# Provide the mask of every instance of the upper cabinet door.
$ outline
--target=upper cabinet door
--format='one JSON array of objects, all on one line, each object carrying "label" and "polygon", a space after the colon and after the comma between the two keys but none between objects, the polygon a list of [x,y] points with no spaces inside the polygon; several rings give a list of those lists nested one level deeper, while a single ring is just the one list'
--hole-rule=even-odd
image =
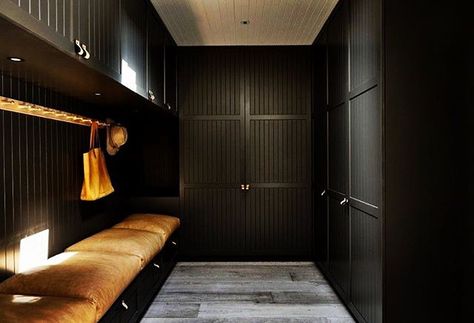
[{"label": "upper cabinet door", "polygon": [[165,35],[163,27],[158,19],[152,11],[150,11],[155,9],[150,8],[148,12],[148,60],[147,68],[148,84],[148,98],[157,105],[165,105],[165,60],[164,56],[165,50]]},{"label": "upper cabinet door", "polygon": [[349,89],[348,82],[348,15],[348,8],[347,1],[343,1],[338,7],[328,27],[328,65],[329,105],[333,107],[341,104],[346,101]]},{"label": "upper cabinet door", "polygon": [[177,65],[177,56],[176,45],[173,39],[168,35],[166,39],[165,54],[165,63],[166,61],[165,70],[166,75],[165,84],[166,91],[165,98],[165,106],[172,111],[178,111],[177,102]]},{"label": "upper cabinet door", "polygon": [[121,51],[122,55],[121,66],[121,83],[142,96],[147,96],[146,90],[146,68],[147,48],[146,44],[147,40],[147,6],[144,0],[122,0],[121,21]]},{"label": "upper cabinet door", "polygon": [[72,40],[77,39],[86,46],[91,56],[101,67],[108,71],[112,71],[116,77],[120,72],[120,64],[119,60],[120,56],[120,7],[116,0],[77,0],[72,2]]}]

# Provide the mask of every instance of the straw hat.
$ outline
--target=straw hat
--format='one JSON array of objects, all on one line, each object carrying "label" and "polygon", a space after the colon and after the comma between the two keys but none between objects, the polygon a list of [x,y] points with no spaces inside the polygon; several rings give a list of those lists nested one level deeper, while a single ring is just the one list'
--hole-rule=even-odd
[{"label": "straw hat", "polygon": [[107,150],[108,154],[113,156],[114,155],[119,151],[120,147],[124,145],[127,141],[128,137],[127,129],[124,127],[117,125],[115,125],[111,124],[107,129]]}]

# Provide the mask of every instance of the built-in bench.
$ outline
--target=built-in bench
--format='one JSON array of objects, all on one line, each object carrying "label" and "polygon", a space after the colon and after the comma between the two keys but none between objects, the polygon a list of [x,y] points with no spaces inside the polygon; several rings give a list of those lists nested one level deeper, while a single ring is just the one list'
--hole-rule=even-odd
[{"label": "built-in bench", "polygon": [[100,232],[69,247],[66,251],[51,258],[44,264],[29,271],[15,275],[0,284],[0,322],[98,322],[135,322],[142,316],[175,265],[180,222],[178,218],[163,215],[145,214],[134,214],[112,228]]}]

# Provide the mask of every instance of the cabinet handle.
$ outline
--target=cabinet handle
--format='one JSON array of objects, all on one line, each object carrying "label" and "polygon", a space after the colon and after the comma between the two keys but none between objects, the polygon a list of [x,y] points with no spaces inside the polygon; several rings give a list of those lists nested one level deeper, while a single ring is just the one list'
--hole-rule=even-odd
[{"label": "cabinet handle", "polygon": [[121,304],[125,310],[128,310],[129,307],[128,306],[125,302],[126,301],[122,300]]},{"label": "cabinet handle", "polygon": [[160,269],[160,266],[158,264],[154,263],[153,262],[153,266],[157,268],[158,269]]},{"label": "cabinet handle", "polygon": [[83,48],[85,54],[83,54],[84,59],[88,60],[90,58],[90,54],[85,44],[82,44],[82,48]]},{"label": "cabinet handle", "polygon": [[155,101],[155,96],[153,91],[151,90],[149,90],[148,93],[148,97],[152,102]]},{"label": "cabinet handle", "polygon": [[323,190],[320,195],[322,197],[324,197],[326,194],[326,190]]},{"label": "cabinet handle", "polygon": [[241,184],[241,190],[245,190],[245,185],[243,184]]},{"label": "cabinet handle", "polygon": [[340,203],[341,207],[342,206],[346,205],[349,201],[347,198],[344,198]]},{"label": "cabinet handle", "polygon": [[166,105],[169,111],[170,110],[172,109],[172,108],[170,104],[168,103],[166,103]]},{"label": "cabinet handle", "polygon": [[178,244],[174,241],[172,241],[171,244],[175,246]]},{"label": "cabinet handle", "polygon": [[247,191],[249,191],[250,187],[250,184],[246,184],[245,189]]}]

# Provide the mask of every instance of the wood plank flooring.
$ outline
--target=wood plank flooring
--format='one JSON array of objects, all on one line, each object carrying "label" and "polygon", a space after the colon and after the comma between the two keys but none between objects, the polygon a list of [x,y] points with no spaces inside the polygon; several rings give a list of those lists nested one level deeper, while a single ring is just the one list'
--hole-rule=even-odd
[{"label": "wood plank flooring", "polygon": [[287,322],[349,323],[354,321],[335,293],[313,263],[304,262],[184,262],[178,264],[145,315],[142,323],[160,322]]}]

